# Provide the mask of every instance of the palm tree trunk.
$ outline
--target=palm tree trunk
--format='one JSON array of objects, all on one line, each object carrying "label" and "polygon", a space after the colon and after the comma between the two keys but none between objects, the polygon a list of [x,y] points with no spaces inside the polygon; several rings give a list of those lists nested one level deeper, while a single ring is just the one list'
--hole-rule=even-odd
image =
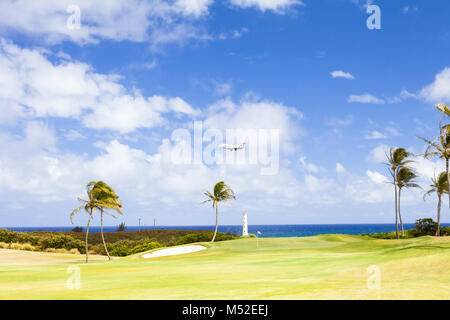
[{"label": "palm tree trunk", "polygon": [[398,221],[398,209],[397,190],[397,186],[395,176],[395,172],[394,174],[394,180],[395,198],[395,214],[396,232],[396,236],[398,240],[399,238]]},{"label": "palm tree trunk", "polygon": [[441,201],[441,197],[442,196],[438,195],[438,207],[437,218],[437,222],[438,226],[437,224],[436,236],[440,236],[440,215]]},{"label": "palm tree trunk", "polygon": [[403,238],[404,236],[404,229],[402,219],[400,207],[401,197],[401,190],[399,187],[398,194],[398,213],[400,221],[401,227],[401,234]]},{"label": "palm tree trunk", "polygon": [[[450,159],[446,158],[446,166],[447,180],[449,187],[450,185],[450,179],[449,164],[449,160]],[[449,198],[449,209],[450,207],[450,192],[448,192]]]},{"label": "palm tree trunk", "polygon": [[217,232],[218,228],[218,205],[216,205],[216,222],[214,235],[211,242],[214,242]]},{"label": "palm tree trunk", "polygon": [[101,233],[102,239],[104,246],[105,250],[109,260],[111,260],[111,257],[107,249],[107,248],[104,237],[103,230],[103,207],[101,210]]},{"label": "palm tree trunk", "polygon": [[88,240],[89,228],[92,216],[92,210],[91,208],[91,212],[90,212],[87,226],[86,233],[85,241],[86,249],[86,263],[88,263],[88,253],[89,255],[88,248]]}]

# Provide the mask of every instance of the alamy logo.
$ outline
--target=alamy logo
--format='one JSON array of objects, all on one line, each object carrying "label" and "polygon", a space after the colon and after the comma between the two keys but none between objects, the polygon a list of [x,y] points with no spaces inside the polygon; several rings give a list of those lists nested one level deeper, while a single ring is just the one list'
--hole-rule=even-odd
[{"label": "alamy logo", "polygon": [[79,290],[81,287],[81,271],[78,265],[70,265],[67,269],[67,273],[71,275],[67,278],[66,285],[66,287],[70,290]]},{"label": "alamy logo", "polygon": [[368,5],[366,10],[367,14],[371,14],[370,15],[367,20],[366,24],[368,29],[372,30],[376,29],[377,30],[381,29],[381,10],[379,6],[375,5]]},{"label": "alamy logo", "polygon": [[68,29],[71,30],[79,30],[81,27],[81,10],[79,6],[75,5],[70,5],[66,10],[70,15],[67,20],[66,24]]},{"label": "alamy logo", "polygon": [[381,289],[381,271],[379,267],[375,265],[372,265],[368,267],[366,271],[369,275],[369,276],[366,282],[366,285],[369,290],[377,290]]}]

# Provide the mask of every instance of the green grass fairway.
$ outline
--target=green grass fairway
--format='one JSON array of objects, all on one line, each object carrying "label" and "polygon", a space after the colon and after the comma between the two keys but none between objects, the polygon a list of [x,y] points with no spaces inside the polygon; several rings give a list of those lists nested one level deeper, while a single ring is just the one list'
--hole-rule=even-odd
[{"label": "green grass fairway", "polygon": [[[359,236],[333,235],[311,237],[293,238],[260,238],[258,248],[256,238],[205,244],[210,247],[206,250],[184,255],[147,259],[140,258],[141,254],[124,258],[117,258],[110,262],[105,261],[104,257],[94,257],[89,265],[83,263],[84,256],[19,251],[18,257],[0,250],[0,299],[450,299],[450,237],[437,238],[427,237],[403,240],[377,240]],[[68,278],[67,267],[74,264],[79,265],[81,272],[81,290],[69,290],[65,284]],[[366,284],[369,275],[367,268],[373,264],[381,270],[381,289],[368,289]]]}]

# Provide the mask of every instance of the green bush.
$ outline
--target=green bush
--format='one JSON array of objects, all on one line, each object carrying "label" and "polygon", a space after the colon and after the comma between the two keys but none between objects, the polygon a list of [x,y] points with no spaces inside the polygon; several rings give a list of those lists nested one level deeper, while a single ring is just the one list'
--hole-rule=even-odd
[{"label": "green bush", "polygon": [[34,236],[27,232],[18,232],[12,231],[5,229],[1,229],[0,232],[0,242],[11,243],[29,243],[34,246],[38,246],[40,238],[36,236]]},{"label": "green bush", "polygon": [[39,246],[44,250],[49,248],[70,250],[73,249],[78,249],[78,252],[85,253],[85,244],[83,241],[72,238],[74,237],[63,235],[53,235],[48,238],[42,238],[39,242]]},{"label": "green bush", "polygon": [[121,240],[111,244],[107,244],[108,252],[109,250],[110,255],[115,256],[127,256],[132,248],[136,246],[136,242],[135,241],[125,240]]},{"label": "green bush", "polygon": [[[114,243],[108,243],[107,248],[111,256],[127,256],[133,254],[150,250],[164,246],[158,242],[151,239],[146,238],[138,241],[126,240],[120,240]],[[106,252],[103,244],[97,244],[89,248],[97,254],[106,255]]]},{"label": "green bush", "polygon": [[441,230],[440,235],[443,236],[450,236],[450,227],[441,227],[440,232]]},{"label": "green bush", "polygon": [[18,237],[18,232],[11,231],[6,229],[0,229],[0,241],[3,242],[8,243],[19,242],[17,241]]},{"label": "green bush", "polygon": [[129,251],[129,254],[134,254],[162,247],[163,246],[159,243],[155,241],[150,241],[152,242],[146,242],[142,244],[140,244],[136,246]]},{"label": "green bush", "polygon": [[[214,234],[214,232],[204,232],[200,233],[194,233],[186,235],[177,239],[176,244],[176,245],[180,245],[199,242],[206,242],[211,241]],[[231,234],[227,234],[218,232],[216,236],[215,241],[219,241],[232,240],[238,238],[239,238],[239,236]]]},{"label": "green bush", "polygon": [[434,222],[431,218],[427,218],[425,219],[420,219],[416,220],[415,225],[415,229],[417,232],[418,236],[431,235],[435,235],[437,230],[437,222]]},{"label": "green bush", "polygon": [[[360,235],[364,236],[367,236],[378,239],[397,239],[396,232],[387,232],[385,233],[380,233],[370,234],[372,233],[364,234],[364,233]],[[408,237],[406,232],[405,237]]]},{"label": "green bush", "polygon": [[[415,225],[415,229],[405,230],[405,238],[411,238],[425,236],[429,235],[431,236],[435,236],[437,228],[437,223],[430,218],[420,219],[416,220]],[[373,238],[382,239],[396,239],[396,232],[385,232],[387,233],[363,234],[361,235],[369,236]],[[440,236],[450,236],[450,227],[440,227]]]}]

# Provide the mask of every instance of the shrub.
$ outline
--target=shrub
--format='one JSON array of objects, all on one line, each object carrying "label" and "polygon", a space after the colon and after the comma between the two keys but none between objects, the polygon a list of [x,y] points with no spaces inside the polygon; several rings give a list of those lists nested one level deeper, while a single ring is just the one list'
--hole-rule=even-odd
[{"label": "shrub", "polygon": [[80,252],[77,248],[73,248],[72,250],[71,248],[69,252],[72,254],[80,254]]},{"label": "shrub", "polygon": [[129,250],[129,254],[134,254],[150,250],[161,247],[163,246],[159,243],[155,241],[150,241],[152,242],[146,242],[142,244],[140,244]]},{"label": "shrub", "polygon": [[[146,251],[156,248],[163,247],[160,243],[151,239],[146,238],[138,241],[126,240],[120,240],[114,243],[107,244],[107,248],[111,256],[126,256],[128,255]],[[92,246],[91,250],[97,254],[103,255],[107,255],[106,254],[103,244],[99,244]]]},{"label": "shrub", "polygon": [[83,232],[83,228],[78,226],[74,228],[73,227],[72,232]]},{"label": "shrub", "polygon": [[9,249],[9,244],[4,242],[0,242],[0,248],[3,249]]},{"label": "shrub", "polygon": [[128,240],[121,240],[111,244],[107,244],[108,252],[109,250],[110,255],[115,256],[125,256],[129,255],[130,249],[135,246],[136,242]]},{"label": "shrub", "polygon": [[[201,233],[195,233],[189,234],[179,238],[176,242],[176,245],[180,245],[198,242],[206,242],[211,241],[211,240],[213,236],[214,232],[203,232]],[[236,235],[220,233],[218,232],[216,236],[215,241],[222,241],[235,239],[240,237]]]},{"label": "shrub", "polygon": [[33,246],[29,243],[24,243],[26,244],[22,244],[22,246],[21,250],[32,251],[36,251],[36,247]]},{"label": "shrub", "polygon": [[450,227],[441,227],[440,232],[441,236],[450,236]]},{"label": "shrub", "polygon": [[83,241],[72,238],[74,237],[63,235],[52,235],[51,237],[47,238],[42,238],[39,243],[40,247],[43,249],[51,248],[60,249],[66,249],[67,251],[71,249],[78,249],[79,252],[85,253],[85,244]]},{"label": "shrub", "polygon": [[435,235],[437,230],[437,222],[434,222],[431,218],[427,218],[425,219],[420,219],[416,220],[415,224],[415,228],[417,232],[418,236],[427,235]]},{"label": "shrub", "polygon": [[9,247],[11,249],[16,250],[20,250],[22,249],[22,245],[19,243],[11,243]]},{"label": "shrub", "polygon": [[18,237],[18,233],[16,232],[5,229],[0,229],[0,241],[3,242],[8,243],[17,242]]},{"label": "shrub", "polygon": [[117,227],[116,231],[119,232],[125,231],[127,229],[125,223],[123,222],[121,223],[117,226]]},{"label": "shrub", "polygon": [[71,252],[63,248],[47,248],[43,251],[53,253],[69,253]]},{"label": "shrub", "polygon": [[40,238],[36,236],[34,236],[27,232],[16,232],[5,229],[1,229],[0,232],[0,240],[1,242],[12,243],[29,243],[32,245],[37,246],[39,243]]}]

